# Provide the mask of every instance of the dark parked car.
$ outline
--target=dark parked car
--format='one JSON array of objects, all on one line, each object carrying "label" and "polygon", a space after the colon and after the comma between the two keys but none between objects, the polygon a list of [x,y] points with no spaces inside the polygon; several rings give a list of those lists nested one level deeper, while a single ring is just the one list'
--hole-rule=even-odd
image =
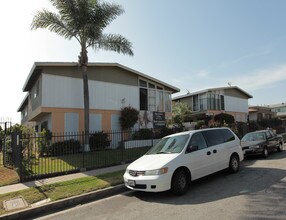
[{"label": "dark parked car", "polygon": [[270,130],[260,130],[262,131],[257,131],[249,133],[246,134],[241,140],[241,145],[245,156],[250,155],[261,155],[266,158],[267,156],[268,158],[268,152],[272,151],[276,151],[280,152],[283,150],[283,146],[284,142],[283,141],[283,137],[274,133]]}]

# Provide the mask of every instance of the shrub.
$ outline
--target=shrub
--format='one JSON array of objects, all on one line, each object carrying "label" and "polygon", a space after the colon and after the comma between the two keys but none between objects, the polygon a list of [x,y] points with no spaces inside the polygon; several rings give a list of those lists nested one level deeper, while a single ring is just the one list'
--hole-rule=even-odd
[{"label": "shrub", "polygon": [[81,149],[80,142],[77,140],[72,139],[68,140],[54,143],[48,148],[48,155],[51,156],[59,156],[71,154],[75,154],[80,152],[80,147]]},{"label": "shrub", "polygon": [[139,111],[134,108],[133,108],[130,106],[129,106],[121,109],[121,115],[119,119],[120,120],[120,124],[122,129],[129,129],[133,127],[136,123],[138,121],[138,117]]},{"label": "shrub", "polygon": [[234,123],[235,121],[235,120],[233,116],[225,113],[220,113],[222,114],[218,114],[214,116],[214,120],[220,124],[220,126],[230,125]]},{"label": "shrub", "polygon": [[153,139],[153,137],[154,135],[152,130],[148,129],[141,129],[139,130],[134,132],[132,136],[133,139],[136,140],[144,140]]},{"label": "shrub", "polygon": [[157,130],[156,131],[154,137],[154,139],[160,139],[166,136],[173,134],[177,132],[179,132],[183,130],[182,128],[172,129],[173,128],[168,128],[164,127],[164,128]]},{"label": "shrub", "polygon": [[97,150],[106,149],[109,145],[110,147],[110,141],[107,133],[101,132],[97,132],[93,134],[92,134],[89,139],[90,150],[93,151]]}]

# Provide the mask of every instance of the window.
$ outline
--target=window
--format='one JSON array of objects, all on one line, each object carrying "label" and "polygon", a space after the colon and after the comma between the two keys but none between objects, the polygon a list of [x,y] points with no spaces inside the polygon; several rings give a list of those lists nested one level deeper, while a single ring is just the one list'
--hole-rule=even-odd
[{"label": "window", "polygon": [[172,106],[171,99],[171,94],[169,92],[165,92],[164,94],[165,98],[164,96],[165,104],[165,112],[171,112],[171,104]]},{"label": "window", "polygon": [[225,105],[224,96],[222,95],[220,96],[221,102],[221,110],[225,110]]},{"label": "window", "polygon": [[179,135],[168,137],[162,139],[153,147],[145,154],[151,155],[154,154],[162,154],[179,153],[182,151],[186,144],[188,139],[189,139],[189,135],[187,134],[183,135]]},{"label": "window", "polygon": [[37,81],[35,85],[35,86],[34,90],[33,95],[34,100],[37,96],[38,98],[39,92],[39,81]]},{"label": "window", "polygon": [[164,111],[164,107],[163,94],[163,90],[159,90],[159,92],[157,89],[156,98],[156,102],[157,106],[156,110],[159,112],[163,112]]},{"label": "window", "polygon": [[140,89],[140,110],[148,110],[148,98],[147,89],[141,88]]},{"label": "window", "polygon": [[156,90],[154,89],[149,89],[149,94],[148,99],[149,103],[148,101],[149,105],[149,111],[156,111]]},{"label": "window", "polygon": [[46,130],[47,132],[48,128],[48,121],[45,121],[41,123],[41,131]]},{"label": "window", "polygon": [[198,151],[199,150],[206,148],[207,148],[207,145],[203,136],[202,133],[198,132],[198,133],[193,134],[190,141],[189,140],[188,147],[192,147],[196,146],[198,147]]},{"label": "window", "polygon": [[235,140],[235,137],[232,133],[232,132],[227,129],[222,129],[221,131],[223,135],[224,139],[225,142],[229,142],[233,140]]},{"label": "window", "polygon": [[171,93],[166,91],[164,91],[163,87],[158,86],[154,84],[143,80],[139,80],[139,94],[140,110],[149,111],[156,112],[154,111],[161,112],[171,112]]},{"label": "window", "polygon": [[207,131],[202,131],[203,134],[207,141],[209,147],[216,145],[218,145],[224,143],[224,138],[222,134],[219,130],[209,130]]},{"label": "window", "polygon": [[142,80],[139,80],[139,83],[140,87],[143,87],[147,88],[147,82]]}]

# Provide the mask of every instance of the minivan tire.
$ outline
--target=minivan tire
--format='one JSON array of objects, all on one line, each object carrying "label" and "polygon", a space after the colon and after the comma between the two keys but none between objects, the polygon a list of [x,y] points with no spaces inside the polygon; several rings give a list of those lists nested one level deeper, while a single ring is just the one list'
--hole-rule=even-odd
[{"label": "minivan tire", "polygon": [[186,193],[188,191],[190,183],[190,179],[187,173],[182,169],[175,171],[175,173],[173,175],[171,183],[171,191],[176,195],[182,195]]},{"label": "minivan tire", "polygon": [[231,173],[235,173],[239,171],[240,165],[240,161],[238,156],[234,154],[233,154],[230,159],[229,164],[229,170]]}]

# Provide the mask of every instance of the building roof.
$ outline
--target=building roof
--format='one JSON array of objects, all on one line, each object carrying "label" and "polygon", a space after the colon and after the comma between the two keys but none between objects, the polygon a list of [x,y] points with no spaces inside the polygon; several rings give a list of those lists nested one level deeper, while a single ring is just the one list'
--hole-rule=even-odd
[{"label": "building roof", "polygon": [[200,94],[204,93],[209,92],[220,90],[226,90],[235,89],[239,91],[245,95],[249,98],[253,98],[254,97],[245,91],[236,86],[230,86],[228,87],[220,87],[207,89],[199,91],[192,93],[188,93],[184,95],[178,96],[173,98],[172,100],[175,100],[173,101],[180,99],[189,97]]},{"label": "building roof", "polygon": [[[30,91],[35,82],[38,78],[40,76],[41,70],[44,67],[77,67],[79,63],[71,62],[35,62],[29,74],[23,87],[23,91]],[[120,68],[128,71],[139,76],[143,77],[168,87],[174,91],[171,92],[178,92],[181,90],[180,89],[164,82],[150,76],[142,73],[120,64],[116,63],[89,63],[88,66],[90,67],[94,66],[105,67],[103,66],[110,67],[118,67]]]},{"label": "building roof", "polygon": [[21,104],[20,103],[20,107],[18,108],[17,112],[21,112],[28,104],[28,95],[27,93]]},{"label": "building roof", "polygon": [[281,103],[277,104],[267,105],[267,107],[271,108],[275,108],[286,107],[286,103]]}]

